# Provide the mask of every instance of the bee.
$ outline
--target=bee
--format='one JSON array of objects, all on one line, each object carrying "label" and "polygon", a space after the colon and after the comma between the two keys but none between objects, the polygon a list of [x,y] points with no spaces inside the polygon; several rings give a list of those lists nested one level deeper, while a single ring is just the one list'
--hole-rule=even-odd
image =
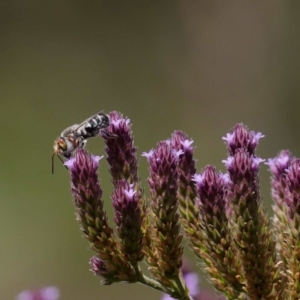
[{"label": "bee", "polygon": [[109,117],[105,114],[100,112],[92,116],[87,119],[80,124],[75,124],[65,129],[61,134],[59,138],[54,141],[54,151],[52,157],[52,173],[54,173],[54,157],[56,154],[63,164],[64,162],[62,156],[67,159],[69,159],[74,151],[79,148],[83,148],[86,143],[88,138],[98,136],[101,130],[108,127],[110,124]]}]

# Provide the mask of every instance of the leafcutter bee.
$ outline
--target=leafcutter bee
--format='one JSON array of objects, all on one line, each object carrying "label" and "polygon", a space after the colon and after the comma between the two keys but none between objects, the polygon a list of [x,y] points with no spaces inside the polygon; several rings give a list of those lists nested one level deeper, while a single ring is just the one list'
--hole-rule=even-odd
[{"label": "leafcutter bee", "polygon": [[88,138],[98,136],[101,130],[109,126],[109,118],[105,113],[100,112],[95,115],[91,116],[80,124],[75,124],[65,129],[61,134],[59,138],[54,141],[54,151],[52,157],[52,173],[54,173],[54,156],[57,155],[63,164],[64,162],[62,156],[67,159],[69,159],[74,151],[79,148],[83,148],[86,143]]}]

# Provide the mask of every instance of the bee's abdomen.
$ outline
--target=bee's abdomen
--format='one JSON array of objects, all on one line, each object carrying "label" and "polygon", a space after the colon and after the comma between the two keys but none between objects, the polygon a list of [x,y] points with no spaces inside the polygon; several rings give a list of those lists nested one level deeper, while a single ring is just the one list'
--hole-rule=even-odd
[{"label": "bee's abdomen", "polygon": [[100,130],[109,126],[109,120],[108,116],[102,113],[99,113],[99,114],[89,120],[78,130],[78,134],[84,138],[82,139],[84,139],[96,136],[99,134]]}]

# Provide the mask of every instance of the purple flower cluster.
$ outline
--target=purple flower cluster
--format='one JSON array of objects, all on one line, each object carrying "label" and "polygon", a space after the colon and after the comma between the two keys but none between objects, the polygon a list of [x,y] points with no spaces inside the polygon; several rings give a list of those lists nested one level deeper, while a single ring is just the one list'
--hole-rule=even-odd
[{"label": "purple flower cluster", "polygon": [[[102,278],[103,285],[122,281],[142,283],[168,294],[164,299],[207,299],[198,289],[198,278],[195,273],[182,271],[183,237],[187,239],[190,247],[201,261],[215,288],[229,299],[300,299],[300,285],[297,278],[300,268],[300,255],[298,234],[300,230],[300,160],[296,159],[287,151],[282,151],[276,158],[267,160],[272,176],[272,192],[275,216],[273,227],[262,205],[259,183],[259,169],[263,160],[256,155],[256,149],[262,134],[251,131],[242,124],[238,124],[223,139],[228,149],[228,156],[224,161],[226,173],[219,172],[210,164],[197,174],[194,156],[193,140],[181,131],[175,131],[169,140],[159,142],[155,148],[144,154],[149,164],[148,196],[144,195],[138,172],[137,148],[134,144],[130,121],[117,112],[111,112],[110,117],[110,126],[100,133],[106,144],[105,150],[114,189],[111,198],[114,211],[115,230],[109,224],[107,214],[103,205],[103,194],[98,176],[98,170],[100,157],[91,155],[82,149],[77,150],[74,156],[65,163],[71,174],[71,187],[78,220],[85,237],[90,243],[95,255],[90,262],[93,272]],[[145,274],[139,264],[143,259],[147,263],[151,278]],[[284,245],[287,241],[293,248],[285,250]],[[286,291],[294,286],[293,293]]]}]

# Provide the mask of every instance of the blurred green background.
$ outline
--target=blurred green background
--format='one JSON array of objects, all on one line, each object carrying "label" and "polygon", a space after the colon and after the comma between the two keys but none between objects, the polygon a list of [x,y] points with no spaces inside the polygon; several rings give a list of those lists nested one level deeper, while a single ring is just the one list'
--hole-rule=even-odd
[{"label": "blurred green background", "polygon": [[[140,153],[154,147],[158,141],[168,138],[174,129],[183,129],[195,142],[198,171],[209,163],[224,171],[221,161],[226,157],[226,150],[221,139],[237,122],[243,122],[253,130],[263,132],[267,137],[260,142],[258,153],[263,158],[274,157],[279,150],[287,148],[300,157],[300,117],[300,65],[299,52],[300,1],[150,1],[0,1],[0,100],[2,145],[0,149],[0,188],[1,192],[0,213],[1,242],[0,259],[0,299],[12,299],[23,289],[52,285],[59,286],[64,300],[91,299],[159,299],[161,294],[144,286],[122,284],[100,287],[98,278],[89,273],[88,259],[93,255],[78,229],[69,188],[69,176],[57,158],[55,174],[51,175],[51,159],[53,141],[64,128],[78,122],[101,110],[108,112],[118,110],[131,119],[136,143]],[[103,161],[100,169],[106,204],[111,216],[110,193],[112,189],[106,162]],[[262,195],[270,213],[270,201],[268,168],[263,165],[261,173]],[[100,138],[89,141],[87,149],[98,154],[103,154],[104,143]],[[140,174],[145,183],[147,176],[147,162],[141,158]],[[210,288],[209,282],[202,278],[202,285]]]}]

